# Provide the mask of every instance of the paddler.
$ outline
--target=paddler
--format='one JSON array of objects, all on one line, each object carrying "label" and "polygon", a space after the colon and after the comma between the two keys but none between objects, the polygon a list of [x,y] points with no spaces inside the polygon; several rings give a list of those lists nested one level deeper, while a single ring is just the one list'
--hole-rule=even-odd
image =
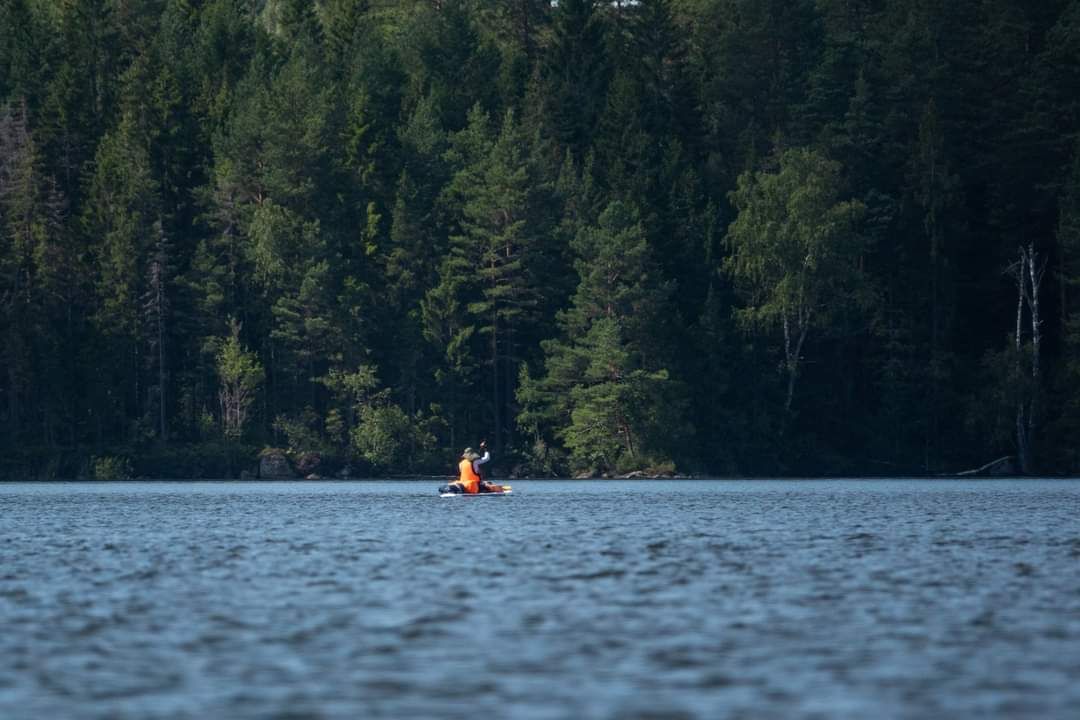
[{"label": "paddler", "polygon": [[463,451],[459,465],[459,479],[441,488],[439,493],[464,493],[473,494],[485,492],[495,492],[502,491],[502,487],[483,480],[481,466],[490,460],[490,453],[487,448],[486,441],[481,441],[479,447],[483,452],[482,456],[476,453],[470,446]]}]

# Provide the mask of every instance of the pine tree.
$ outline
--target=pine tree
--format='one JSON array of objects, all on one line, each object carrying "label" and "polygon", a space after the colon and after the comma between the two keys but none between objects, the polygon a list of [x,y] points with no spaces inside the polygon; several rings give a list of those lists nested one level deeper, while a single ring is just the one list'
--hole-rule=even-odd
[{"label": "pine tree", "polygon": [[929,290],[928,296],[929,308],[928,376],[930,391],[925,411],[926,417],[925,462],[928,469],[936,468],[940,461],[942,448],[937,445],[941,436],[941,419],[945,404],[943,394],[949,378],[950,355],[946,343],[948,328],[948,311],[952,304],[946,297],[945,274],[947,230],[946,208],[951,201],[956,180],[949,170],[943,147],[944,139],[935,105],[932,100],[927,104],[919,130],[918,156],[912,159],[913,171],[916,175],[917,201],[924,213],[923,225],[929,248],[928,278]]},{"label": "pine tree", "polygon": [[51,444],[63,417],[63,392],[68,385],[57,371],[58,357],[54,354],[67,340],[54,326],[58,315],[65,310],[65,300],[70,298],[63,274],[76,270],[63,239],[64,202],[51,178],[45,175],[38,147],[30,130],[26,101],[0,107],[0,336],[4,337],[0,354],[5,369],[0,384],[5,397],[9,440],[25,439]]},{"label": "pine tree", "polygon": [[473,267],[452,253],[445,257],[439,270],[440,282],[426,293],[421,305],[424,338],[431,344],[440,360],[435,366],[433,373],[449,425],[449,447],[457,447],[460,439],[489,426],[480,418],[479,385],[480,364],[474,349],[477,328],[474,318],[466,311],[466,303],[477,289],[472,275]]},{"label": "pine tree", "polygon": [[383,261],[384,293],[385,303],[379,313],[387,342],[383,346],[387,354],[387,361],[380,364],[388,370],[387,376],[392,385],[403,390],[405,407],[412,413],[419,409],[418,395],[425,380],[421,371],[426,352],[423,333],[421,304],[425,290],[435,285],[437,276],[436,263],[441,250],[431,237],[434,233],[430,206],[426,206],[419,190],[408,175],[403,173],[398,189],[389,235],[389,246]]},{"label": "pine tree", "polygon": [[108,370],[97,382],[99,409],[111,430],[132,439],[143,432],[135,427],[145,406],[143,398],[146,334],[140,299],[145,291],[145,270],[154,236],[153,225],[161,216],[159,188],[153,173],[145,140],[137,129],[135,116],[127,113],[117,129],[107,135],[98,149],[83,222],[88,236],[95,238],[96,278],[94,323],[102,343],[98,362]]},{"label": "pine tree", "polygon": [[123,47],[119,41],[120,34],[112,4],[106,0],[64,0],[59,7],[58,48],[55,59],[56,68],[49,78],[42,103],[42,146],[50,167],[54,169],[61,190],[76,207],[81,203],[82,177],[85,166],[93,160],[98,143],[117,116],[116,96],[121,66],[119,56]]},{"label": "pine tree", "polygon": [[459,130],[466,124],[470,110],[477,105],[491,112],[500,106],[499,84],[492,81],[500,76],[501,56],[494,40],[484,34],[477,18],[465,0],[448,0],[435,9],[425,3],[413,8],[406,27],[397,30],[410,41],[402,45],[403,61],[409,65],[412,86],[417,96],[431,96],[438,108],[442,124],[448,129]]},{"label": "pine tree", "polygon": [[561,151],[569,151],[577,163],[583,162],[602,115],[604,101],[611,72],[605,44],[603,18],[597,9],[595,0],[566,0],[560,3],[553,14],[552,41],[546,53],[542,70],[545,88],[543,94],[550,134],[554,137]]},{"label": "pine tree", "polygon": [[1062,330],[1066,351],[1054,385],[1056,392],[1052,393],[1057,402],[1055,421],[1051,428],[1052,441],[1047,443],[1048,448],[1055,448],[1061,464],[1068,472],[1076,472],[1080,465],[1080,453],[1068,440],[1080,426],[1080,383],[1080,303],[1077,299],[1077,290],[1080,286],[1080,151],[1073,153],[1073,160],[1060,194],[1060,216],[1056,235],[1061,255],[1060,259]]},{"label": "pine tree", "polygon": [[0,0],[0,104],[18,98],[30,98],[37,101],[35,95],[40,92],[45,40],[44,28],[31,3],[26,0]]},{"label": "pine tree", "polygon": [[489,388],[493,418],[493,447],[497,449],[512,444],[511,411],[519,364],[523,361],[526,345],[538,316],[541,298],[540,279],[536,276],[541,228],[534,214],[536,179],[530,172],[527,146],[516,124],[513,112],[508,110],[499,134],[478,164],[467,170],[478,181],[465,189],[462,211],[462,234],[451,237],[452,251],[457,257],[459,270],[476,279],[465,306],[477,322],[478,332],[488,340],[487,361],[491,375]]},{"label": "pine tree", "polygon": [[583,228],[574,240],[575,264],[580,280],[570,308],[560,316],[560,337],[545,343],[545,374],[537,380],[524,376],[520,398],[525,406],[523,420],[541,439],[549,432],[552,440],[566,444],[574,468],[607,472],[671,461],[679,436],[685,432],[685,398],[680,384],[669,376],[666,347],[654,334],[668,312],[671,287],[662,282],[635,212],[618,202],[609,205],[595,226]]},{"label": "pine tree", "polygon": [[145,290],[141,299],[145,323],[147,327],[148,364],[156,370],[157,382],[148,389],[148,394],[157,397],[148,397],[146,405],[149,411],[153,406],[155,398],[157,406],[157,431],[159,440],[164,444],[169,438],[167,393],[169,380],[170,350],[169,341],[172,304],[170,287],[175,269],[172,265],[171,244],[164,233],[162,223],[159,219],[153,225],[154,240],[146,272]]}]

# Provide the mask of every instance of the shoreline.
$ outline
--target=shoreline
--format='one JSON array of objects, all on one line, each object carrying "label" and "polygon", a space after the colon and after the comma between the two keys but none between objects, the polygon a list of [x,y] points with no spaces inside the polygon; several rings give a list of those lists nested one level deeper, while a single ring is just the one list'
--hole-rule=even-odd
[{"label": "shoreline", "polygon": [[[304,452],[275,447],[217,442],[206,442],[147,447],[119,446],[83,446],[67,448],[19,448],[0,455],[0,482],[73,481],[155,481],[248,480],[296,482],[350,480],[444,482],[455,477],[448,465],[447,472],[431,472],[440,462],[429,457],[416,472],[392,472],[356,457],[327,452]],[[854,463],[832,472],[673,472],[670,467],[646,468],[620,473],[581,473],[574,475],[531,475],[523,465],[514,465],[511,472],[491,475],[502,480],[621,480],[668,481],[712,479],[875,479],[886,478],[941,479],[1017,478],[1022,477],[1070,477],[1064,474],[1048,473],[1025,475],[1018,472],[1013,456],[1004,456],[973,468],[947,473],[929,473],[897,468],[891,473],[853,471]]]},{"label": "shoreline", "polygon": [[[705,481],[728,482],[755,481],[837,481],[852,482],[895,481],[942,481],[1077,480],[1079,476],[1042,474],[1026,476],[1022,475],[979,476],[955,474],[945,475],[761,475],[698,475],[626,477],[620,476],[559,477],[545,476],[495,476],[492,480],[503,483],[524,482],[657,482],[688,482]],[[370,482],[387,483],[446,483],[452,476],[409,475],[385,476],[267,478],[253,477],[185,477],[139,476],[123,478],[63,477],[0,477],[0,486],[7,484],[43,483],[293,483],[297,484]]]}]

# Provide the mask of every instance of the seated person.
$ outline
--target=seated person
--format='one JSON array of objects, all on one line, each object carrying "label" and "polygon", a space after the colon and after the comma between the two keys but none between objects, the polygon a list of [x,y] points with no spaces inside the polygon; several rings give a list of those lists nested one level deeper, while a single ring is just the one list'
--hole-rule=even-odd
[{"label": "seated person", "polygon": [[467,448],[463,451],[459,465],[459,479],[454,482],[440,488],[440,493],[466,493],[473,494],[485,492],[499,492],[503,490],[502,486],[485,481],[482,477],[481,466],[490,460],[490,454],[486,446],[486,441],[481,441],[479,448],[484,451],[483,457],[479,455],[471,448]]}]

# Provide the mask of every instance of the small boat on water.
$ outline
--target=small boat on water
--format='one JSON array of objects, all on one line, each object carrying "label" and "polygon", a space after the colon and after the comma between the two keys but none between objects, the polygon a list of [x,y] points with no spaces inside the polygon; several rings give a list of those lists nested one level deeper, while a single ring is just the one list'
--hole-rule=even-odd
[{"label": "small boat on water", "polygon": [[475,493],[446,492],[440,487],[440,497],[466,497],[470,498],[489,497],[498,497],[512,494],[512,487],[509,485],[502,485],[500,491],[491,491]]}]

